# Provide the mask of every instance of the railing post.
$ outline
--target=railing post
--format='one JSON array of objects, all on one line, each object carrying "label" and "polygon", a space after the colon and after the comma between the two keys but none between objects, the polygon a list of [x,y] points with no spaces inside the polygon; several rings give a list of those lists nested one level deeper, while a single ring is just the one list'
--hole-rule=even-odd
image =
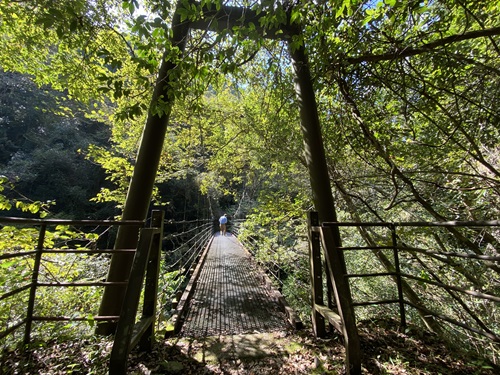
[{"label": "railing post", "polygon": [[316,304],[323,305],[323,294],[322,271],[321,259],[320,240],[320,236],[319,232],[313,230],[313,227],[319,227],[319,221],[318,212],[308,212],[309,246],[310,252],[309,256],[310,260],[310,271],[311,293],[312,321],[314,333],[316,337],[324,337],[326,334],[324,317],[316,310]]},{"label": "railing post", "polygon": [[353,375],[361,375],[361,355],[359,338],[356,323],[349,283],[347,277],[347,271],[343,252],[340,248],[340,234],[337,227],[327,226],[322,226],[322,239],[328,265],[328,272],[334,288],[334,292],[339,313],[343,323],[342,329],[345,342],[346,354],[346,374]]},{"label": "railing post", "polygon": [[163,231],[164,211],[156,210],[152,212],[151,227],[160,229],[159,233],[155,234],[153,240],[149,254],[148,264],[147,265],[145,286],[143,307],[142,318],[152,318],[151,324],[149,326],[145,331],[139,342],[140,350],[145,351],[151,350],[154,340],[154,328],[156,315],[158,288],[158,281],[160,269],[161,251],[161,247],[163,235]]},{"label": "railing post", "polygon": [[400,314],[401,323],[401,327],[406,327],[406,322],[405,307],[403,291],[400,266],[399,259],[399,253],[397,245],[396,225],[391,223],[390,227],[391,233],[395,267],[396,275],[396,280],[398,291],[398,295]]},{"label": "railing post", "polygon": [[130,274],[123,304],[117,327],[113,346],[110,358],[109,375],[123,375],[127,373],[127,357],[132,347],[131,342],[142,288],[144,279],[144,275],[151,247],[155,233],[155,229],[147,228],[141,230],[138,246]]},{"label": "railing post", "polygon": [[25,331],[24,340],[23,342],[25,346],[29,344],[30,341],[32,324],[37,285],[38,285],[39,272],[41,261],[47,224],[42,224],[40,228],[37,247],[35,257],[32,276],[31,285],[28,303],[27,312]]}]

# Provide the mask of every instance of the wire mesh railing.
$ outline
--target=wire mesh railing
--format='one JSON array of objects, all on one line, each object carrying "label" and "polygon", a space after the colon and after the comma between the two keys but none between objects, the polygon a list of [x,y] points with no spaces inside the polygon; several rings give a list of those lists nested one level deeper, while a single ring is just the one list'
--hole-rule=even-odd
[{"label": "wire mesh railing", "polygon": [[160,303],[163,309],[163,321],[168,321],[174,312],[183,290],[186,286],[201,255],[206,245],[213,236],[215,229],[213,220],[203,220],[177,221],[167,220],[164,224],[165,231],[163,241],[163,249],[162,278],[160,281]]},{"label": "wire mesh railing", "polygon": [[[287,301],[293,301],[294,308],[301,311],[303,307],[310,306],[310,302],[307,290],[309,289],[308,282],[308,275],[307,271],[303,266],[308,264],[308,255],[307,251],[301,251],[297,249],[300,244],[295,239],[291,245],[283,243],[279,234],[275,235],[271,234],[268,227],[253,224],[251,230],[245,225],[246,221],[242,219],[230,221],[230,231],[232,232],[255,259],[264,272],[269,276],[275,287],[283,294]],[[307,244],[304,240],[303,244],[304,250]],[[293,279],[291,288],[289,278]]]}]

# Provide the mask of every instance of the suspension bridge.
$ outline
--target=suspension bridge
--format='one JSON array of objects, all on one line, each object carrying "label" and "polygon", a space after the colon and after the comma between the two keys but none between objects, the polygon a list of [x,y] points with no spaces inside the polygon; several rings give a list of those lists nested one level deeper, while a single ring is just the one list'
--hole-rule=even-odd
[{"label": "suspension bridge", "polygon": [[[196,286],[187,306],[181,330],[181,336],[202,337],[213,335],[233,335],[249,333],[278,331],[290,329],[283,307],[276,296],[278,292],[266,287],[265,274],[258,268],[253,260],[233,235],[229,234],[225,236],[216,234],[208,250],[204,264],[196,278]],[[187,291],[185,301],[189,297]]]},{"label": "suspension bridge", "polygon": [[[272,271],[264,272],[247,249],[251,244],[242,245],[234,234],[220,235],[213,220],[176,222],[165,220],[160,212],[155,212],[148,223],[133,221],[89,221],[0,218],[1,229],[13,236],[28,233],[36,245],[32,250],[17,246],[0,253],[1,268],[10,272],[10,277],[3,280],[0,299],[4,306],[10,304],[10,315],[2,318],[0,338],[4,343],[22,342],[25,346],[43,335],[43,324],[88,322],[97,323],[109,321],[117,324],[109,366],[110,374],[123,374],[127,372],[127,359],[131,349],[150,350],[158,334],[200,337],[282,331],[297,328],[301,323],[268,278]],[[328,329],[335,329],[343,335],[346,349],[346,372],[359,375],[361,366],[361,352],[354,311],[358,307],[394,305],[403,328],[406,324],[407,310],[414,309],[432,326],[438,320],[483,337],[494,343],[500,342],[500,333],[467,306],[465,297],[479,300],[486,304],[499,304],[500,297],[492,291],[480,291],[446,283],[428,269],[431,277],[413,274],[401,264],[407,253],[416,258],[418,254],[447,262],[465,260],[477,264],[482,261],[488,268],[497,273],[498,255],[484,253],[478,245],[473,252],[424,249],[403,241],[405,228],[421,228],[457,231],[461,229],[486,237],[486,229],[500,227],[500,222],[378,223],[319,223],[316,213],[310,213],[308,221],[309,226],[310,301],[313,331],[317,337],[324,337]],[[105,273],[111,254],[128,253],[134,256],[133,266],[127,282],[125,301],[119,316],[92,315],[85,308],[95,308],[102,294],[85,292],[57,297],[56,291],[65,290],[77,291],[122,286],[123,282],[105,281]],[[428,309],[423,301],[407,292],[411,281],[423,283],[448,293],[461,308],[462,320]],[[351,297],[352,279],[386,277],[389,281],[387,288],[394,291],[392,298],[356,300]],[[386,232],[389,242],[382,245],[368,242],[360,246],[340,246],[340,228],[361,230],[369,226]],[[389,264],[386,271],[353,272],[346,267],[344,252],[372,251],[382,263]],[[110,249],[105,246],[112,242],[112,228],[128,226],[142,226],[137,249]],[[83,304],[82,298],[94,298],[94,303]],[[164,321],[169,322],[166,329],[159,328]],[[44,304],[51,305],[53,313],[49,313]],[[21,232],[21,227],[30,231]]]}]

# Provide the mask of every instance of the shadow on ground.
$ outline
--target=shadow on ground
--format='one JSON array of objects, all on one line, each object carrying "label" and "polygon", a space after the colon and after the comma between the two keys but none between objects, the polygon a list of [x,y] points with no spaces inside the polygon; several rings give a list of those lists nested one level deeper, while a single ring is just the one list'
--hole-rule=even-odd
[{"label": "shadow on ground", "polygon": [[[340,375],[345,374],[344,364],[345,354],[341,336],[333,333],[328,339],[315,339],[309,329],[295,332],[286,331],[222,336],[210,336],[202,338],[176,337],[156,343],[152,351],[145,353],[134,351],[129,356],[128,375],[180,374],[185,375],[195,374],[254,375],[322,374]],[[500,374],[500,368],[490,364],[485,360],[454,347],[415,327],[406,333],[397,331],[397,323],[392,321],[359,322],[360,339],[363,355],[363,365],[362,374],[421,375],[491,375]],[[107,338],[96,338],[92,340],[80,340],[61,342],[41,342],[27,350],[3,350],[0,359],[0,375],[15,374],[71,374],[76,375],[91,374],[96,375],[107,374],[112,342]]]},{"label": "shadow on ground", "polygon": [[133,352],[130,357],[128,369],[127,373],[135,375],[142,374],[146,375],[159,374],[181,374],[185,375],[192,374],[216,374],[202,361],[198,361],[194,358],[184,353],[179,346],[170,344],[169,342],[161,342],[156,344],[151,352],[145,353],[139,353]]},{"label": "shadow on ground", "polygon": [[264,374],[278,374],[285,363],[286,350],[275,343],[287,333],[260,333],[239,335],[213,336],[201,338],[177,338],[168,340],[155,348],[155,354],[135,358],[129,369],[137,373],[149,369],[152,374]]},{"label": "shadow on ground", "polygon": [[486,360],[478,357],[471,353],[467,353],[461,348],[453,347],[451,343],[447,343],[441,340],[436,336],[415,327],[404,333],[398,331],[397,323],[393,321],[379,321],[359,324],[361,345],[363,354],[363,362],[368,374],[408,374],[423,375],[432,374],[461,375],[470,375],[474,374],[489,375],[500,374],[500,367],[493,365]]},{"label": "shadow on ground", "polygon": [[[291,333],[281,332],[207,337],[203,338],[171,338],[164,343],[165,347],[161,352],[164,357],[150,358],[152,368],[145,361],[142,365],[153,370],[152,374],[244,374],[253,375],[264,374],[268,375],[303,374],[322,375],[326,374],[337,375],[345,374],[344,362],[345,354],[341,336],[334,334],[326,339],[317,339],[307,330]],[[472,355],[451,347],[435,337],[415,329],[405,334],[398,331],[395,322],[375,321],[360,325],[360,339],[363,353],[362,374],[379,375],[385,374],[400,375],[436,375],[440,374],[455,375],[494,375],[500,373],[500,369]],[[185,358],[190,360],[176,372],[163,372],[157,361],[172,361],[181,363]]]}]

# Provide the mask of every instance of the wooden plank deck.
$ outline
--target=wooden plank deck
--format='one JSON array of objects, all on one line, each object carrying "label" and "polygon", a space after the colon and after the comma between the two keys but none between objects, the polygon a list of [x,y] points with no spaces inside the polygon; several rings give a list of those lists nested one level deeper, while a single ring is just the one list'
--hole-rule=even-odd
[{"label": "wooden plank deck", "polygon": [[217,335],[228,335],[269,332],[286,330],[291,328],[283,307],[278,300],[275,292],[266,287],[265,277],[250,256],[242,247],[235,237],[230,234],[223,236],[217,234],[213,240],[195,286],[193,295],[189,302],[180,334],[189,337],[203,337]]}]

